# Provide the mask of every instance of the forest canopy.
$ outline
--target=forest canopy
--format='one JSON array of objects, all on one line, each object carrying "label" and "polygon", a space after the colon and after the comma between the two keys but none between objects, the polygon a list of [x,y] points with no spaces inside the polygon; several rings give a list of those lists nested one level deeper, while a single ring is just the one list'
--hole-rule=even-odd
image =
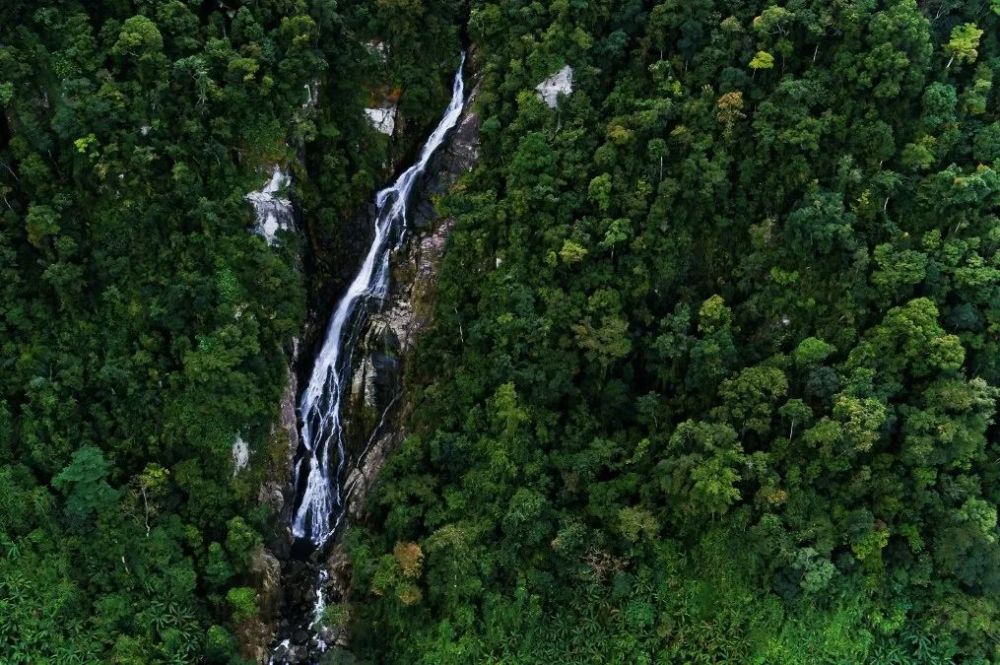
[{"label": "forest canopy", "polygon": [[[1000,543],[996,403],[1000,381],[1000,176],[1000,120],[994,83],[1000,67],[1000,5],[979,0],[797,0],[531,1],[472,2],[469,28],[481,77],[482,161],[441,207],[457,220],[442,272],[434,329],[419,348],[417,405],[408,439],[382,475],[366,530],[352,535],[357,593],[353,607],[359,652],[373,662],[420,663],[1000,663]],[[573,89],[551,110],[532,89],[566,64],[573,68]]]},{"label": "forest canopy", "polygon": [[[74,663],[245,663],[238,654],[263,612],[256,589],[267,570],[261,541],[275,528],[261,486],[266,475],[287,478],[286,441],[270,436],[288,374],[288,354],[304,326],[307,289],[301,268],[305,254],[316,251],[316,263],[335,261],[344,219],[384,178],[387,142],[366,123],[362,111],[373,84],[407,86],[401,112],[415,133],[435,115],[428,102],[448,93],[435,58],[458,54],[453,6],[443,2],[402,15],[393,4],[318,0],[257,0],[250,2],[111,0],[105,2],[5,0],[0,6],[0,443],[0,663]],[[274,247],[250,232],[254,214],[244,195],[261,187],[276,164],[294,172],[296,205],[306,234],[283,233]],[[250,442],[250,468],[235,473],[233,451],[235,442]],[[408,36],[418,32],[434,40],[418,64]],[[382,60],[365,43],[375,35],[392,58]]]},{"label": "forest canopy", "polygon": [[[454,223],[436,292],[433,321],[407,371],[406,439],[381,474],[362,523],[347,533],[353,576],[351,597],[333,613],[350,621],[352,653],[332,651],[327,661],[414,664],[684,663],[879,664],[1000,663],[1000,447],[996,411],[1000,388],[1000,117],[994,85],[1000,68],[1000,3],[996,0],[132,0],[4,0],[0,12],[0,657],[2,663],[246,663],[246,645],[261,620],[262,545],[276,527],[260,489],[268,475],[288,475],[286,443],[273,429],[288,374],[288,355],[307,322],[307,304],[334,289],[355,241],[348,219],[414,147],[443,104],[462,40],[467,43],[481,140],[479,164],[436,204]],[[250,232],[254,213],[245,199],[277,164],[292,172],[300,233],[282,233],[274,247]],[[385,90],[399,98],[400,132],[391,140],[370,127],[362,110]],[[535,91],[540,82],[569,66],[572,86],[550,106]],[[235,441],[250,441],[250,468],[234,473]]]}]

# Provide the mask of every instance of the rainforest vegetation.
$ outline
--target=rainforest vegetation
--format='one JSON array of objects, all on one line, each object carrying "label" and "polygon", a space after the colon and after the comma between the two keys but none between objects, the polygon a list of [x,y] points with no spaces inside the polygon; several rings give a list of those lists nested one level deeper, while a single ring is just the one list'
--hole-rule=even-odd
[{"label": "rainforest vegetation", "polygon": [[[286,351],[303,328],[307,290],[299,265],[312,246],[321,265],[336,258],[341,219],[382,183],[387,139],[368,126],[363,114],[374,84],[408,90],[399,112],[416,130],[433,121],[459,51],[454,7],[442,4],[267,0],[232,2],[164,0],[4,0],[0,5],[0,441],[0,664],[111,663],[137,665],[238,662],[241,629],[258,614],[251,572],[271,516],[258,498],[263,475],[286,458],[280,441],[266,448],[287,375]],[[274,248],[250,232],[254,213],[243,196],[266,182],[273,163],[294,171],[296,201],[309,234],[285,234]],[[235,475],[230,448],[238,436],[253,443],[252,467]],[[383,60],[368,42],[377,38],[389,56]],[[416,34],[431,39],[417,57]]]},{"label": "rainforest vegetation", "polygon": [[[433,333],[420,343],[411,434],[382,475],[366,532],[354,532],[356,648],[373,663],[1000,663],[1000,451],[995,416],[1000,376],[1000,121],[995,84],[1000,67],[1000,3],[975,0],[661,0],[473,2],[468,25],[481,81],[482,156],[478,167],[440,207],[457,220],[442,272]],[[575,89],[551,110],[532,91],[539,82],[568,63]]]},{"label": "rainforest vegetation", "polygon": [[[351,625],[351,652],[332,650],[326,661],[419,665],[605,663],[905,664],[1000,663],[1000,430],[995,421],[1000,373],[1000,1],[990,0],[3,0],[0,17],[0,663],[240,663],[246,627],[261,619],[254,572],[261,545],[276,529],[260,491],[265,475],[288,472],[283,439],[273,434],[292,344],[305,325],[310,294],[333,282],[353,242],[348,219],[417,144],[443,107],[462,40],[468,44],[481,140],[479,165],[436,205],[455,222],[441,271],[432,324],[407,369],[406,437],[381,474],[364,522],[346,533],[353,569],[352,597],[327,613]],[[271,246],[254,234],[246,193],[261,187],[274,163],[292,171],[300,229]],[[391,140],[370,127],[361,110],[385,93],[399,98],[400,128]],[[574,87],[550,109],[533,88],[567,64]],[[231,447],[238,437],[251,442],[251,467],[235,473]]]}]

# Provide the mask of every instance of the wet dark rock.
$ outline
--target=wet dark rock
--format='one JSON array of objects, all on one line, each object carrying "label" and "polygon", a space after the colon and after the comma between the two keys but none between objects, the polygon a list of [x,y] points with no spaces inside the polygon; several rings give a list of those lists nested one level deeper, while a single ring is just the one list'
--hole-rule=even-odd
[{"label": "wet dark rock", "polygon": [[271,655],[278,662],[289,662],[289,657],[291,649],[290,645],[281,642],[273,651]]},{"label": "wet dark rock", "polygon": [[383,404],[387,407],[389,402],[386,398],[392,396],[399,384],[400,380],[401,363],[399,359],[388,353],[380,351],[374,351],[371,355],[372,365],[375,372],[374,381],[376,400],[376,405]]},{"label": "wet dark rock", "polygon": [[413,208],[411,219],[411,227],[415,230],[423,230],[430,226],[432,222],[436,219],[436,212],[432,202],[424,198],[418,205]]}]

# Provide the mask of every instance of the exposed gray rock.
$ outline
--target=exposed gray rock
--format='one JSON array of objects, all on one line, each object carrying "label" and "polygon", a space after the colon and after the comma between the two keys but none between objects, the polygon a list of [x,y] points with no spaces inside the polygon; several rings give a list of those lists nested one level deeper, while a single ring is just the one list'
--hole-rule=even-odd
[{"label": "exposed gray rock", "polygon": [[290,466],[293,459],[294,453],[298,446],[299,434],[296,407],[296,400],[298,392],[298,381],[294,370],[299,354],[299,339],[293,339],[293,348],[290,360],[287,384],[281,400],[279,425],[287,437],[288,441],[287,458]]},{"label": "exposed gray rock", "polygon": [[380,61],[385,62],[388,57],[388,49],[386,44],[380,40],[372,40],[365,43],[365,46],[368,51],[377,57]]},{"label": "exposed gray rock", "polygon": [[375,371],[372,360],[371,355],[366,355],[356,369],[352,378],[351,392],[355,395],[360,395],[365,406],[373,408],[375,405],[375,398],[374,377]]},{"label": "exposed gray rock", "polygon": [[320,80],[316,79],[310,83],[303,84],[306,91],[306,99],[303,103],[302,108],[306,110],[316,107],[319,101],[319,88],[321,84]]},{"label": "exposed gray rock", "polygon": [[556,108],[560,95],[568,95],[572,93],[573,87],[573,69],[568,64],[557,72],[547,78],[536,87],[536,91],[539,98],[551,108]]},{"label": "exposed gray rock", "polygon": [[238,434],[231,447],[231,454],[233,461],[233,476],[235,476],[241,471],[247,467],[249,463],[250,453],[249,444]]},{"label": "exposed gray rock", "polygon": [[279,468],[274,468],[274,472],[262,486],[258,494],[258,499],[269,507],[270,513],[278,518],[276,526],[281,529],[280,537],[274,542],[269,544],[283,559],[286,555],[290,538],[289,526],[294,490],[290,485],[291,470],[298,445],[299,437],[296,402],[298,391],[298,383],[295,368],[299,353],[299,343],[295,338],[289,365],[287,383],[281,399],[277,428],[271,437],[284,444],[284,464]]},{"label": "exposed gray rock", "polygon": [[260,190],[249,193],[245,198],[253,205],[256,216],[256,223],[253,231],[263,237],[270,246],[276,242],[276,233],[281,230],[291,230],[294,226],[294,213],[290,200],[279,195],[281,191],[287,188],[291,183],[291,177],[282,171],[281,166],[275,165],[269,180]]},{"label": "exposed gray rock", "polygon": [[266,662],[280,628],[278,618],[285,591],[282,585],[284,577],[280,560],[286,560],[290,552],[290,535],[288,531],[292,492],[288,484],[292,459],[298,438],[295,402],[297,391],[297,380],[294,367],[298,357],[298,341],[294,339],[289,363],[288,378],[281,402],[278,421],[271,434],[269,446],[282,445],[284,452],[282,463],[269,465],[266,478],[258,490],[258,502],[268,507],[269,513],[274,516],[272,522],[278,533],[267,534],[266,546],[253,554],[250,564],[253,585],[258,594],[259,618],[241,627],[240,641],[242,654],[256,663]]},{"label": "exposed gray rock", "polygon": [[364,111],[372,127],[381,133],[388,135],[394,134],[397,105],[392,104],[387,106],[366,108]]}]

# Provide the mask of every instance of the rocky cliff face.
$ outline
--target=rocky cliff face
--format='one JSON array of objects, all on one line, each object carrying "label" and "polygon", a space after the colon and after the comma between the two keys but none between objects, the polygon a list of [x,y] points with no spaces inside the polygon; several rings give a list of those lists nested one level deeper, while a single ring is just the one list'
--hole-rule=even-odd
[{"label": "rocky cliff face", "polygon": [[[257,591],[258,616],[241,622],[234,626],[244,656],[256,662],[265,662],[276,635],[276,616],[283,596],[281,559],[289,555],[289,540],[286,526],[289,522],[292,496],[287,486],[291,473],[292,455],[297,446],[298,434],[295,412],[297,381],[294,368],[298,359],[299,341],[293,338],[289,356],[288,380],[281,402],[279,423],[274,426],[266,442],[264,466],[264,479],[259,488],[257,499],[274,516],[272,532],[265,534],[265,544],[254,552],[249,563],[250,583]],[[296,211],[286,194],[293,181],[280,165],[274,165],[268,181],[262,188],[247,195],[246,200],[254,207],[256,218],[254,232],[264,237],[269,245],[280,243],[279,231],[294,231]],[[250,456],[249,445],[238,436],[233,446],[234,475],[246,469]]]},{"label": "rocky cliff face", "polygon": [[445,147],[432,162],[428,177],[419,192],[410,226],[409,240],[401,252],[394,257],[392,288],[382,308],[370,316],[355,363],[348,413],[349,459],[345,487],[350,517],[357,518],[363,509],[365,495],[389,451],[400,439],[399,415],[405,411],[402,378],[402,370],[416,340],[430,322],[437,273],[452,225],[452,220],[439,218],[432,204],[433,198],[445,192],[465,173],[473,167],[478,156],[478,119],[473,110],[467,110]]},{"label": "rocky cliff face", "polygon": [[281,561],[290,557],[291,541],[289,528],[293,497],[289,481],[293,454],[298,444],[298,428],[296,418],[297,377],[293,369],[298,357],[298,341],[294,339],[289,361],[289,377],[281,400],[279,421],[273,429],[267,445],[269,455],[266,478],[259,488],[257,499],[260,504],[268,507],[269,513],[274,516],[271,533],[265,533],[265,544],[253,553],[249,566],[252,586],[257,590],[258,617],[243,622],[236,627],[243,655],[254,662],[265,663],[278,633],[278,617],[285,594],[284,578]]},{"label": "rocky cliff face", "polygon": [[[290,557],[291,533],[279,534],[269,546],[283,561],[279,581],[259,587],[261,608],[273,608],[270,632],[256,631],[262,636],[289,636],[279,649],[278,661],[292,663],[315,662],[316,643],[309,626],[317,600],[315,581],[320,570],[328,572],[323,594],[326,603],[336,604],[349,595],[350,567],[342,544],[344,531],[363,514],[365,498],[389,454],[403,438],[401,426],[408,408],[403,381],[403,369],[418,337],[430,322],[437,274],[453,221],[439,218],[432,203],[434,197],[447,191],[462,175],[472,169],[478,157],[478,119],[472,107],[476,92],[474,88],[458,125],[431,163],[424,179],[415,192],[407,241],[392,258],[392,280],[389,295],[370,315],[353,358],[350,391],[344,413],[348,455],[343,492],[350,508],[342,531],[325,553],[314,553],[306,558]],[[288,474],[280,486],[270,482],[262,488],[261,497],[281,520],[275,531],[287,528],[294,495],[288,481]],[[294,375],[282,405],[281,428],[287,435],[292,456],[298,438],[295,405],[296,388]],[[347,634],[342,624],[322,627],[316,637],[337,649],[347,646]],[[261,649],[246,650],[246,655],[260,661]],[[272,580],[270,574],[261,574],[262,581]],[[288,617],[300,617],[300,626]]]}]

